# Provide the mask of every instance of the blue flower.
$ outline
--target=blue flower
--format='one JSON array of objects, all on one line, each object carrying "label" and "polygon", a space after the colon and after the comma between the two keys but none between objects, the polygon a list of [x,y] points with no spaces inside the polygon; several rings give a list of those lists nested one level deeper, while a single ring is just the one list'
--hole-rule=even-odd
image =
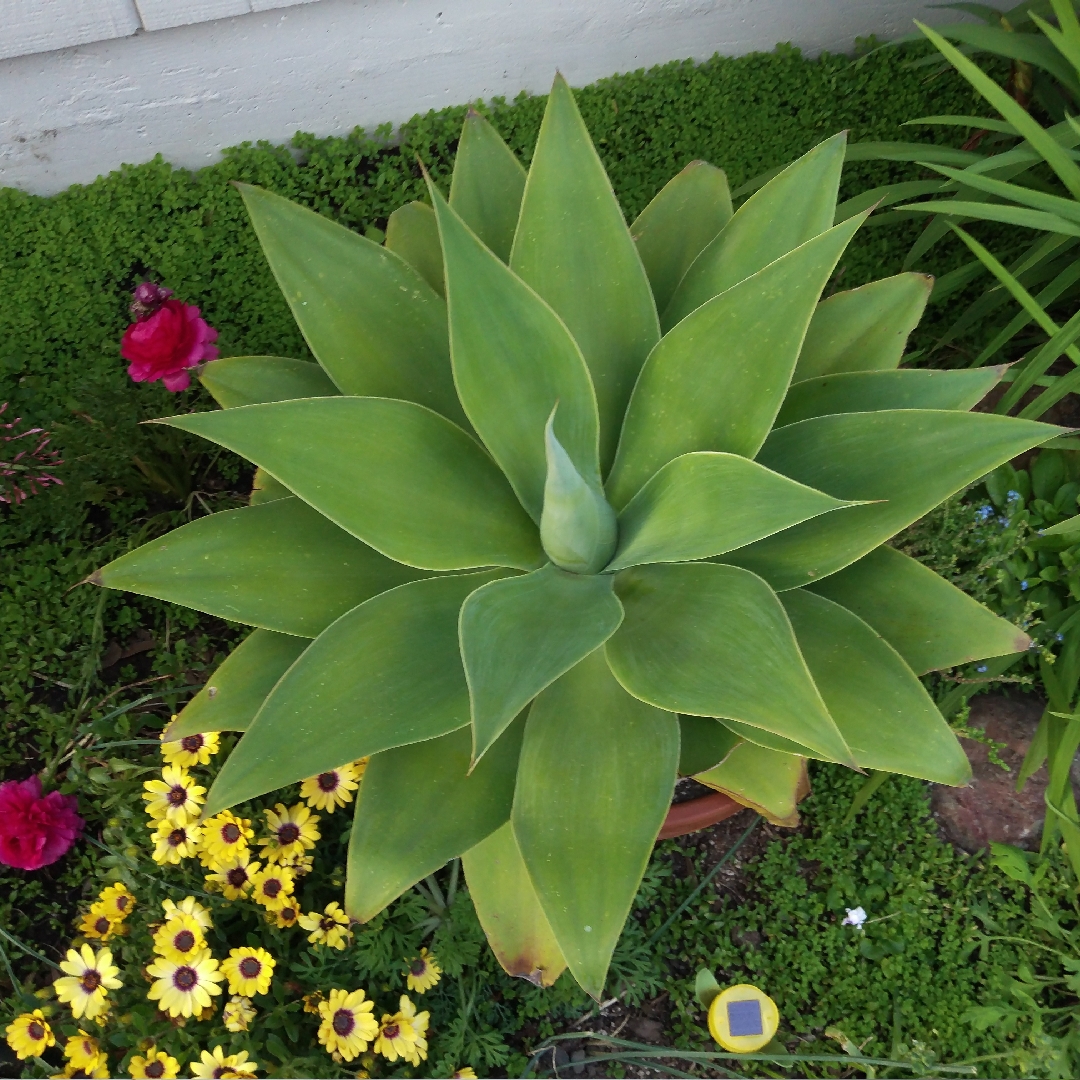
[{"label": "blue flower", "polygon": [[975,513],[978,518],[984,522],[994,514],[992,505],[987,504],[977,509]]},{"label": "blue flower", "polygon": [[1013,502],[1019,500],[1021,497],[1020,493],[1014,490],[1007,491],[1007,502]]},{"label": "blue flower", "polygon": [[976,670],[981,673],[985,673],[988,669],[987,665],[983,664],[978,666]]},{"label": "blue flower", "polygon": [[1026,580],[1022,580],[1020,583],[1021,590],[1026,590],[1028,587],[1028,583]]},{"label": "blue flower", "polygon": [[1055,634],[1056,641],[1060,642],[1064,640],[1064,636],[1060,631]]}]

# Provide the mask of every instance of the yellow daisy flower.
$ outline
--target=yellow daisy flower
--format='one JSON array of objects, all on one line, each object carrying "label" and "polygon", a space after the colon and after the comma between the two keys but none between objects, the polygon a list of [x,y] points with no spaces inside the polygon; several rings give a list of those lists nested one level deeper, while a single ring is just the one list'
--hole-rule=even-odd
[{"label": "yellow daisy flower", "polygon": [[347,941],[351,939],[353,933],[348,929],[350,920],[337,902],[330,902],[322,914],[314,912],[299,916],[298,921],[303,928],[310,931],[308,941],[313,944],[323,944],[343,951]]},{"label": "yellow daisy flower", "polygon": [[206,942],[201,925],[191,914],[179,913],[158,928],[154,934],[154,952],[168,960],[183,963],[202,952],[206,947]]},{"label": "yellow daisy flower", "polygon": [[129,1075],[135,1080],[176,1080],[179,1074],[180,1064],[177,1059],[172,1057],[163,1051],[152,1049],[144,1056],[136,1056],[131,1059],[128,1066]]},{"label": "yellow daisy flower", "polygon": [[264,810],[268,829],[271,835],[258,841],[263,850],[261,854],[267,861],[275,863],[287,860],[313,848],[322,835],[317,828],[318,816],[312,815],[307,807],[299,803],[287,809],[279,802],[273,811],[268,809]]},{"label": "yellow daisy flower", "polygon": [[260,869],[260,863],[250,861],[250,854],[245,850],[219,864],[218,869],[213,873],[206,876],[205,880],[208,887],[220,889],[228,900],[242,899],[250,891],[253,879]]},{"label": "yellow daisy flower", "polygon": [[406,977],[407,986],[409,990],[422,994],[438,983],[441,977],[441,970],[435,957],[425,948],[421,948],[419,957],[415,958],[408,962],[408,969]]},{"label": "yellow daisy flower", "polygon": [[318,1015],[321,1003],[325,1000],[324,996],[321,991],[317,990],[303,996],[303,1012]]},{"label": "yellow daisy flower", "polygon": [[302,781],[300,795],[312,808],[332,813],[339,806],[343,806],[353,800],[352,792],[358,788],[358,778],[355,766],[350,763],[322,773]]},{"label": "yellow daisy flower", "polygon": [[83,915],[77,926],[78,932],[87,938],[97,940],[106,941],[117,934],[122,932],[123,920],[109,918],[104,912],[99,904],[95,903],[88,912]]},{"label": "yellow daisy flower", "polygon": [[203,849],[201,855],[205,867],[216,868],[213,864],[230,858],[242,850],[246,850],[254,835],[250,819],[241,818],[226,810],[203,822]]},{"label": "yellow daisy flower", "polygon": [[78,1034],[68,1038],[63,1050],[64,1056],[74,1068],[90,1073],[107,1059],[101,1051],[97,1040],[80,1028]]},{"label": "yellow daisy flower", "polygon": [[106,1059],[102,1059],[94,1069],[89,1071],[79,1068],[69,1062],[62,1073],[54,1075],[50,1080],[69,1080],[69,1078],[77,1078],[77,1080],[87,1080],[92,1077],[96,1080],[110,1080],[111,1073]]},{"label": "yellow daisy flower", "polygon": [[186,768],[207,764],[211,756],[219,751],[219,735],[216,731],[187,736],[177,741],[162,742],[160,749],[166,764]]},{"label": "yellow daisy flower", "polygon": [[301,854],[278,860],[275,865],[290,868],[293,872],[294,876],[298,877],[311,872],[314,860],[312,855],[308,854]]},{"label": "yellow daisy flower", "polygon": [[183,825],[175,824],[162,819],[156,826],[151,838],[155,845],[152,855],[155,862],[161,865],[171,864],[176,866],[184,859],[193,857],[197,853],[201,840],[201,827],[193,821]]},{"label": "yellow daisy flower", "polygon": [[163,912],[166,920],[174,918],[181,914],[186,914],[192,916],[204,932],[212,928],[212,921],[208,909],[201,905],[194,897],[189,895],[178,905],[170,899],[166,899],[162,903]]},{"label": "yellow daisy flower", "polygon": [[222,1048],[219,1044],[212,1052],[202,1051],[200,1062],[190,1062],[191,1077],[218,1080],[229,1075],[254,1075],[258,1067],[257,1062],[249,1061],[247,1052],[243,1051],[230,1055],[224,1055]]},{"label": "yellow daisy flower", "polygon": [[67,975],[54,981],[53,985],[59,1001],[70,1005],[74,1017],[92,1019],[106,1008],[106,995],[108,990],[120,988],[123,984],[116,976],[120,970],[112,964],[112,954],[110,949],[101,949],[96,954],[89,944],[83,944],[80,951],[69,949],[64,960],[58,965]]},{"label": "yellow daisy flower", "polygon": [[369,1042],[375,1038],[379,1030],[379,1025],[372,1014],[373,1002],[366,999],[362,988],[351,993],[338,989],[330,989],[328,1000],[320,1002],[318,1009],[322,1021],[318,1031],[319,1042],[332,1054],[337,1054],[346,1061],[350,1061],[368,1049]]},{"label": "yellow daisy flower", "polygon": [[294,897],[290,897],[286,905],[275,911],[267,911],[266,916],[267,921],[279,928],[290,928],[296,925],[301,914]]},{"label": "yellow daisy flower", "polygon": [[144,799],[147,803],[146,812],[155,820],[164,820],[173,825],[182,826],[197,820],[201,813],[200,805],[204,802],[206,788],[196,785],[195,781],[185,770],[176,766],[168,765],[163,768],[161,778],[144,782]]},{"label": "yellow daisy flower", "polygon": [[222,962],[221,967],[222,973],[228,978],[230,994],[251,998],[256,994],[264,994],[268,992],[276,961],[267,950],[260,948],[243,947],[232,949],[227,959]]},{"label": "yellow daisy flower", "polygon": [[477,1080],[477,1075],[471,1067],[466,1066],[456,1070],[451,1076],[451,1080]]},{"label": "yellow daisy flower", "polygon": [[254,877],[252,883],[252,899],[272,911],[291,905],[294,886],[293,872],[286,867],[269,865]]},{"label": "yellow daisy flower", "polygon": [[46,1048],[55,1045],[55,1037],[41,1010],[37,1009],[32,1012],[21,1014],[5,1028],[7,1044],[20,1060],[41,1055]]},{"label": "yellow daisy flower", "polygon": [[400,1058],[412,1062],[416,1035],[409,1019],[399,1012],[392,1015],[384,1014],[378,1030],[378,1034],[374,1044],[374,1051],[382,1055],[392,1062]]},{"label": "yellow daisy flower", "polygon": [[399,1000],[399,1016],[405,1018],[412,1027],[414,1034],[414,1039],[411,1056],[406,1057],[414,1067],[419,1067],[420,1060],[426,1060],[428,1047],[426,1036],[429,1024],[430,1015],[428,1011],[417,1013],[415,1006],[406,995],[402,995]]},{"label": "yellow daisy flower", "polygon": [[222,992],[217,983],[223,981],[224,977],[218,969],[218,961],[211,957],[209,950],[203,951],[180,962],[159,957],[147,967],[147,973],[155,980],[147,995],[148,999],[160,1001],[160,1008],[171,1016],[189,1017],[211,1005],[211,995],[217,995]]},{"label": "yellow daisy flower", "polygon": [[137,900],[124,884],[116,883],[105,888],[100,894],[93,907],[100,907],[101,911],[109,918],[115,921],[126,919],[135,906]]},{"label": "yellow daisy flower", "polygon": [[257,1016],[257,1011],[248,998],[240,995],[233,995],[223,1008],[222,1020],[227,1030],[234,1033],[248,1030],[250,1023]]}]

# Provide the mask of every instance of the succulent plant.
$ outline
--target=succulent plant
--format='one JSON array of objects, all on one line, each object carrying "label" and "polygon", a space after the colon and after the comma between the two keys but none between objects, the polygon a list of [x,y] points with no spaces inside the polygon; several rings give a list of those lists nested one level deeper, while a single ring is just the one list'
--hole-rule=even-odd
[{"label": "succulent plant", "polygon": [[208,363],[200,377],[223,409],[162,419],[232,450],[259,466],[250,506],[201,518],[122,557],[94,575],[97,583],[161,598],[256,627],[179,716],[170,738],[205,730],[245,731],[208,795],[207,814],[370,755],[355,809],[344,905],[362,921],[458,855],[481,922],[505,970],[549,986],[566,967],[596,996],[680,775],[690,775],[778,822],[794,822],[808,757],[961,785],[970,776],[965,754],[916,676],[927,671],[1026,648],[1027,637],[885,541],[994,466],[1058,434],[1049,425],[972,411],[1002,370],[900,370],[900,358],[929,295],[930,279],[910,272],[821,298],[864,214],[834,222],[845,136],[825,140],[733,210],[724,172],[699,161],[681,171],[628,227],[566,83],[555,79],[528,174],[481,115],[466,118],[448,198],[429,180],[430,204],[410,203],[390,217],[385,247],[267,191],[240,187],[267,259],[318,364],[279,357],[235,357]]}]

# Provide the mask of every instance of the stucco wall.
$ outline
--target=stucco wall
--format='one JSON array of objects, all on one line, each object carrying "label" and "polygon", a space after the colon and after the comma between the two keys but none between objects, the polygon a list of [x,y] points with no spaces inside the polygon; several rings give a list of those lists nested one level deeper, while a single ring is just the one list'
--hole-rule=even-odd
[{"label": "stucco wall", "polygon": [[[925,0],[314,0],[0,0],[0,54],[47,47],[49,27],[39,16],[55,20],[69,7],[79,45],[0,60],[0,183],[46,194],[158,153],[175,164],[196,167],[214,160],[221,148],[246,140],[287,141],[297,129],[327,134],[405,120],[415,113],[480,98],[546,90],[556,66],[577,86],[611,74],[674,59],[770,49],[787,40],[812,53],[849,50],[856,35],[896,36],[910,30],[913,16],[937,23],[956,14],[928,9]],[[193,23],[189,20],[234,10],[247,13]],[[190,24],[153,30],[181,17]],[[23,21],[6,18],[17,9]]]}]

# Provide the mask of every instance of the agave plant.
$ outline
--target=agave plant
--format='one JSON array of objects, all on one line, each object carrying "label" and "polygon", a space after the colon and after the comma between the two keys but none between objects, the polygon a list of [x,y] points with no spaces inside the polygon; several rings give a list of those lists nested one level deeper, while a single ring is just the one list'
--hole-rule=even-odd
[{"label": "agave plant", "polygon": [[208,794],[207,814],[369,755],[349,848],[346,911],[363,921],[458,855],[481,922],[505,970],[549,986],[566,967],[596,996],[681,773],[781,822],[793,822],[808,757],[962,785],[968,760],[916,675],[1028,646],[1025,635],[884,542],[946,497],[1060,429],[1035,422],[969,411],[1002,372],[898,370],[907,337],[925,306],[930,280],[908,273],[821,298],[863,214],[833,225],[845,136],[825,140],[733,211],[723,171],[697,161],[671,180],[629,229],[565,81],[556,78],[528,174],[481,115],[466,118],[448,198],[429,180],[430,205],[411,203],[390,218],[385,247],[257,187],[240,188],[266,256],[318,364],[280,357],[238,357],[208,363],[200,377],[223,408],[159,421],[207,437],[259,466],[250,506],[201,518],[120,558],[94,575],[97,584],[158,597],[256,627],[181,714],[169,737],[207,730],[245,731]]}]

